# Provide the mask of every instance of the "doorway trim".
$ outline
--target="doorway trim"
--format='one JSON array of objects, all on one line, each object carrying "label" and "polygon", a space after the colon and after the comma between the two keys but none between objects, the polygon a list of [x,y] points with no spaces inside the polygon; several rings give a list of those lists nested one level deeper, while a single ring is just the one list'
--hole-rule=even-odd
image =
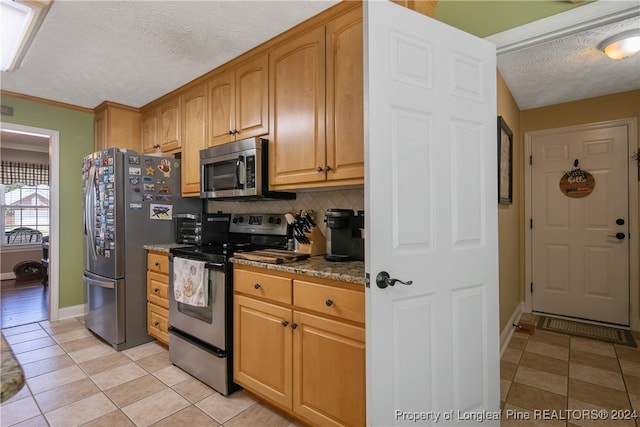
[{"label": "doorway trim", "polygon": [[[628,129],[628,153],[630,154],[638,151],[637,142],[638,144],[637,121],[636,117],[563,127],[525,132],[524,137],[524,170],[525,186],[524,190],[525,198],[525,274],[524,291],[525,297],[524,312],[532,312],[532,298],[529,284],[532,282],[532,229],[526,225],[531,217],[532,208],[531,204],[532,192],[532,167],[529,161],[532,151],[532,136],[542,135],[564,131],[590,130],[605,127],[622,126],[626,125]],[[629,192],[629,222],[630,246],[629,274],[630,328],[634,330],[640,330],[640,263],[639,259],[640,249],[638,234],[639,228],[638,183],[638,169],[630,166],[628,178]]]},{"label": "doorway trim", "polygon": [[59,183],[59,153],[60,149],[59,144],[59,131],[54,130],[3,122],[0,127],[3,129],[46,136],[49,136],[49,167],[50,175],[49,179],[50,195],[50,207],[49,211],[50,223],[50,245],[49,250],[51,263],[49,265],[50,274],[49,275],[49,321],[55,321],[59,320],[59,246],[60,242],[59,229],[60,210]]}]

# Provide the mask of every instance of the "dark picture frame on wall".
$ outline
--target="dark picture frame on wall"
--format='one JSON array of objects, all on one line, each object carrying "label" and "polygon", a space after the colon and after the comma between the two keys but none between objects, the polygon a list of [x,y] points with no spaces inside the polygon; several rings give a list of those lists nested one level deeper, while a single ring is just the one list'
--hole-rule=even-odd
[{"label": "dark picture frame on wall", "polygon": [[512,204],[512,181],[513,167],[512,163],[513,145],[513,133],[506,123],[502,116],[498,116],[497,122],[498,138],[498,202],[501,204]]}]

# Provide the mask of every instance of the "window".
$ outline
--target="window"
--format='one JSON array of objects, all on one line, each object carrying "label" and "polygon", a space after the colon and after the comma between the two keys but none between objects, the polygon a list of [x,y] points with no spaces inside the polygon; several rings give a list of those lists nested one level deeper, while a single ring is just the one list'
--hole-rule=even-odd
[{"label": "window", "polygon": [[0,228],[3,236],[2,245],[6,246],[30,244],[38,244],[42,243],[42,237],[49,234],[49,203],[50,191],[48,185],[0,184],[0,202],[2,209],[0,217]]}]

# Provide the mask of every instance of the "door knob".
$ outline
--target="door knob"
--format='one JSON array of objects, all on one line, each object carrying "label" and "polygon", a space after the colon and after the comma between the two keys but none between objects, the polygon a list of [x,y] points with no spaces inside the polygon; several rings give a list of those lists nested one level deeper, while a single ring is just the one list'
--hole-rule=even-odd
[{"label": "door knob", "polygon": [[383,289],[389,286],[394,286],[396,282],[401,283],[405,285],[411,285],[413,281],[407,281],[405,282],[398,279],[392,278],[390,276],[385,270],[377,274],[376,283],[379,288]]},{"label": "door knob", "polygon": [[626,237],[625,234],[626,233],[619,232],[614,235],[608,235],[608,237],[614,237],[618,239],[618,240],[622,240]]}]

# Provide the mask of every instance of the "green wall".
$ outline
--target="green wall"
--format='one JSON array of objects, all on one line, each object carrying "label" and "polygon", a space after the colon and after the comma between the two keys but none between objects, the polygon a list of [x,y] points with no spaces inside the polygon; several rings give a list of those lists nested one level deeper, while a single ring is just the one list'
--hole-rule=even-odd
[{"label": "green wall", "polygon": [[452,26],[480,37],[485,37],[559,13],[590,3],[586,1],[573,4],[567,1],[549,0],[502,0],[497,1],[475,0],[440,0],[437,6],[435,18]]},{"label": "green wall", "polygon": [[83,280],[82,201],[81,168],[83,155],[93,152],[94,142],[93,114],[34,102],[19,98],[2,95],[1,100],[2,105],[14,107],[14,116],[1,116],[3,122],[59,131],[60,178],[59,183],[60,222],[59,233],[60,237],[59,284],[59,308],[74,306],[83,304],[84,300]]}]

